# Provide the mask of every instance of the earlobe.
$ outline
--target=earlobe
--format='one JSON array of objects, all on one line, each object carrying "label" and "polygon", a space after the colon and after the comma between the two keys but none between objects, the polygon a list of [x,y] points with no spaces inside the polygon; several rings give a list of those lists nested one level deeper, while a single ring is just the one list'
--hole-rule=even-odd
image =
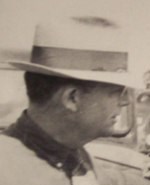
[{"label": "earlobe", "polygon": [[66,108],[67,109],[72,110],[70,111],[76,112],[78,108],[79,96],[79,94],[78,89],[72,87],[65,89],[65,90],[63,94],[62,99],[63,104]]}]

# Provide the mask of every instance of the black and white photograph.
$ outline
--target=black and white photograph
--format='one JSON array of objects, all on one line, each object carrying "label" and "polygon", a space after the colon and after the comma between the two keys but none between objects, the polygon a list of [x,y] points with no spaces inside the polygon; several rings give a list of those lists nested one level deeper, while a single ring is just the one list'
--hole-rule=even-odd
[{"label": "black and white photograph", "polygon": [[150,185],[150,1],[146,0],[59,0],[0,0],[0,185]]}]

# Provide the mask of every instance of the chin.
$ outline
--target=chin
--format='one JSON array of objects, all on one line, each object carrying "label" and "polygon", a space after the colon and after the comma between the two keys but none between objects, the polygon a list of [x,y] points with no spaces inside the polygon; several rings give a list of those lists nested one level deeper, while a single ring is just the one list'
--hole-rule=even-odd
[{"label": "chin", "polygon": [[119,130],[112,134],[112,137],[118,137],[118,138],[127,136],[130,132],[131,130],[132,129],[128,129],[124,130]]}]

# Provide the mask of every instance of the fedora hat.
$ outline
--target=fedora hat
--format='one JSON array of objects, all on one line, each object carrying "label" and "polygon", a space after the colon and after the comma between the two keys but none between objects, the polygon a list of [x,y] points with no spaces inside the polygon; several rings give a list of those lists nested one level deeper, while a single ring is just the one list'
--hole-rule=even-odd
[{"label": "fedora hat", "polygon": [[56,18],[50,21],[45,23],[41,23],[36,27],[33,47],[31,55],[31,59],[29,61],[13,60],[0,61],[0,68],[10,70],[21,70],[33,72],[48,75],[56,76],[66,78],[71,78],[83,80],[88,80],[92,81],[109,83],[128,86],[131,87],[137,87],[140,85],[135,82],[133,76],[128,71],[128,66],[127,64],[128,60],[127,39],[126,35],[121,28],[115,21],[111,21],[100,17],[92,16],[69,16],[71,17]]}]

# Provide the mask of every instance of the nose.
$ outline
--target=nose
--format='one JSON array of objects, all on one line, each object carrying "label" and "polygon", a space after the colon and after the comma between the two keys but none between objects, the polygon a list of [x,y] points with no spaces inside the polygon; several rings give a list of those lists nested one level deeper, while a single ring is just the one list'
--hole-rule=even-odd
[{"label": "nose", "polygon": [[131,99],[129,91],[129,89],[125,87],[122,92],[120,96],[119,103],[119,105],[123,107],[124,106],[126,106],[130,104],[131,103]]}]

